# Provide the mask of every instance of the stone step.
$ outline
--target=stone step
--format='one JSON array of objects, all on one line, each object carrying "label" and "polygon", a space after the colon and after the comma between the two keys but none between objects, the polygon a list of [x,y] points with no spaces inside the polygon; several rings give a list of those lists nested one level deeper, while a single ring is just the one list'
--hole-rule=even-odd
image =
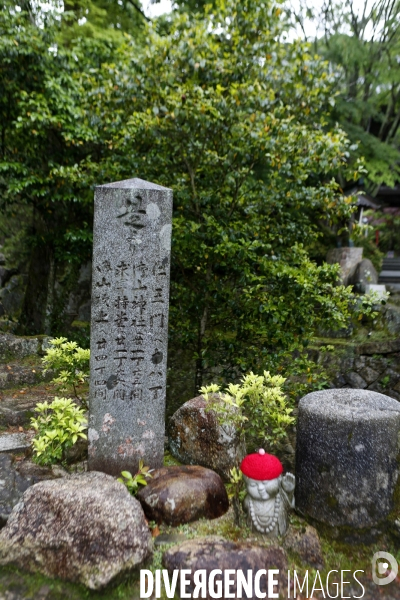
[{"label": "stone step", "polygon": [[400,258],[396,257],[397,258],[384,258],[381,273],[380,271],[378,282],[381,283],[400,283]]},{"label": "stone step", "polygon": [[8,400],[0,402],[0,426],[21,426],[29,423],[30,419],[33,415],[33,411],[37,403],[37,399],[32,397],[23,397],[11,398],[6,399]]},{"label": "stone step", "polygon": [[68,397],[75,401],[73,394],[67,392],[65,393],[58,391],[53,384],[46,384],[42,382],[41,384],[9,390],[0,391],[0,427],[17,426],[22,426],[29,425],[31,417],[34,416],[34,409],[38,403],[48,402],[50,404],[56,396],[61,397]]},{"label": "stone step", "polygon": [[396,270],[400,269],[400,258],[395,258],[389,259],[391,258],[385,258],[382,265],[382,269],[392,270]]},{"label": "stone step", "polygon": [[378,283],[400,283],[400,257],[394,258],[384,258],[381,272],[379,275]]},{"label": "stone step", "polygon": [[381,271],[379,275],[378,282],[381,283],[399,283],[400,281],[400,270],[388,270],[386,269]]},{"label": "stone step", "polygon": [[400,269],[382,269],[379,276],[382,277],[384,277],[395,278],[400,276]]},{"label": "stone step", "polygon": [[57,394],[54,386],[42,384],[43,383],[35,386],[25,387],[15,390],[6,390],[0,393],[0,427],[17,426],[23,426],[29,424],[35,408],[38,402],[43,402],[47,401],[51,403]]},{"label": "stone step", "polygon": [[29,448],[31,444],[28,436],[24,433],[4,433],[0,435],[0,453],[14,453],[22,452]]},{"label": "stone step", "polygon": [[400,273],[399,276],[393,277],[379,277],[378,281],[380,285],[381,284],[387,285],[398,284],[396,285],[400,284]]},{"label": "stone step", "polygon": [[355,348],[356,354],[361,355],[372,355],[389,354],[396,353],[400,352],[400,338],[393,340],[381,340],[369,342],[362,343]]},{"label": "stone step", "polygon": [[9,361],[15,359],[21,359],[30,356],[38,355],[40,356],[44,354],[46,349],[50,347],[49,342],[52,338],[47,336],[29,337],[21,337],[6,333],[0,333],[0,361]]},{"label": "stone step", "polygon": [[53,372],[44,373],[44,367],[40,364],[23,364],[15,362],[11,362],[7,364],[0,365],[0,390],[8,389],[17,386],[21,386],[25,384],[33,385],[43,381],[50,381],[54,376]]}]

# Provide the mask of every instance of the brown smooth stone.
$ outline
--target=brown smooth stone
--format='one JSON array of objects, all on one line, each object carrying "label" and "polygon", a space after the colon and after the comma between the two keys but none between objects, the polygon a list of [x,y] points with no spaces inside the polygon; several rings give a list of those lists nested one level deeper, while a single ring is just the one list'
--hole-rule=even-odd
[{"label": "brown smooth stone", "polygon": [[153,477],[143,489],[137,494],[137,498],[141,503],[147,518],[159,524],[164,523],[175,526],[202,518],[213,519],[221,516],[229,509],[229,502],[223,482],[219,475],[213,471],[199,466],[173,466],[157,469],[152,473]]}]

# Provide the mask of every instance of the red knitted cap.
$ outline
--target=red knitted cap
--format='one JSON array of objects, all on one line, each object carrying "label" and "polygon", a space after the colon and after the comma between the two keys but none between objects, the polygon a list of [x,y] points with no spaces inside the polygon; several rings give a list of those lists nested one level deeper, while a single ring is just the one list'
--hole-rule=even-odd
[{"label": "red knitted cap", "polygon": [[262,448],[256,453],[247,455],[241,463],[240,468],[244,475],[252,479],[261,481],[274,479],[280,476],[283,471],[283,467],[279,459],[273,455],[267,454]]}]

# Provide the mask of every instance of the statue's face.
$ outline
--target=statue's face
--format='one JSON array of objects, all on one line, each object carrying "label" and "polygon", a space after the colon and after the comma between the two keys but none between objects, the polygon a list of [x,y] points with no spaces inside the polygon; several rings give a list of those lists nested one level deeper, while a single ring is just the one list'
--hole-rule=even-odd
[{"label": "statue's face", "polygon": [[267,500],[275,497],[279,490],[279,481],[280,477],[272,480],[258,481],[244,476],[248,493],[253,499],[258,500]]}]

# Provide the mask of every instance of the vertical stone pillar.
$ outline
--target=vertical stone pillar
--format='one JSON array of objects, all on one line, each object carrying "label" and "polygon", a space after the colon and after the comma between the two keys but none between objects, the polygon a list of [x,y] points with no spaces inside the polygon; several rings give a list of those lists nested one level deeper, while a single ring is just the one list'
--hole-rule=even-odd
[{"label": "vertical stone pillar", "polygon": [[153,468],[162,466],[164,449],[166,376],[172,201],[172,193],[170,189],[135,178],[97,187],[95,193],[91,335],[89,438],[89,469],[117,475],[124,469],[135,473],[140,459]]}]

